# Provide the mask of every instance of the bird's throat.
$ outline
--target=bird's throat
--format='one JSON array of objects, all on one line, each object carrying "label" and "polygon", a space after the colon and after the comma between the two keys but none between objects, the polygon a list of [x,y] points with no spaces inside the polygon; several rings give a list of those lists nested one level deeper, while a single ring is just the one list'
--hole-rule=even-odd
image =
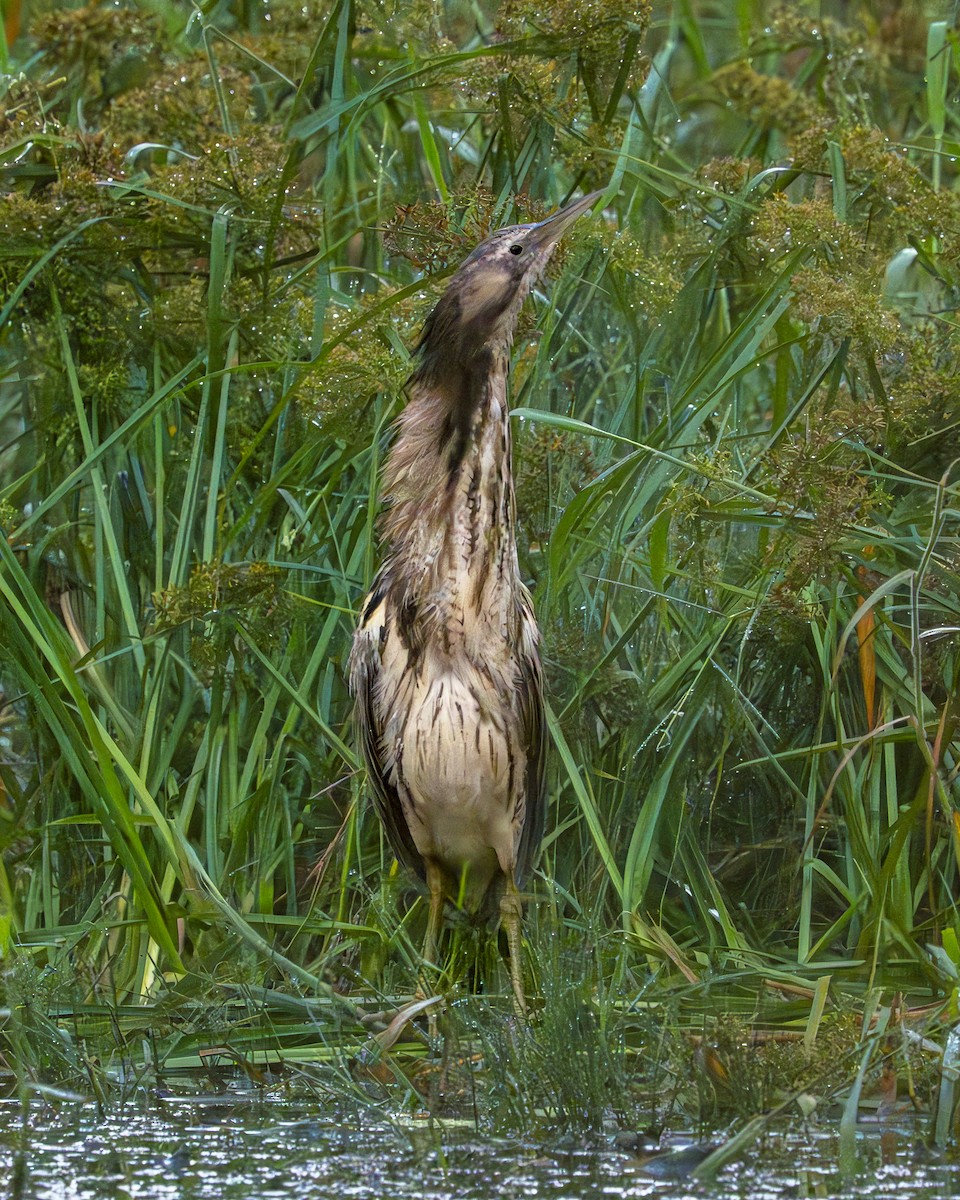
[{"label": "bird's throat", "polygon": [[413,394],[400,422],[400,433],[384,468],[384,492],[390,505],[383,517],[383,532],[388,543],[391,574],[404,581],[404,592],[423,620],[448,636],[480,626],[485,633],[509,636],[520,583],[514,529],[514,499],[505,369],[488,374],[477,394],[455,409],[444,394],[427,388]]}]

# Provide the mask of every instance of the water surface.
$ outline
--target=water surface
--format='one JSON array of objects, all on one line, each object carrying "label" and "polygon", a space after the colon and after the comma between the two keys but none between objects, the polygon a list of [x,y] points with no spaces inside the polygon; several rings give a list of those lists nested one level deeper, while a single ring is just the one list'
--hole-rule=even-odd
[{"label": "water surface", "polygon": [[[66,1104],[57,1111],[39,1106],[24,1125],[18,1104],[0,1102],[0,1175],[8,1196],[45,1200],[91,1200],[131,1198],[142,1200],[324,1200],[335,1197],[339,1200],[491,1200],[495,1197],[564,1200],[598,1200],[610,1197],[727,1197],[748,1200],[861,1197],[865,1200],[936,1200],[960,1194],[960,1168],[953,1161],[933,1158],[924,1148],[920,1129],[865,1127],[860,1137],[860,1170],[846,1182],[839,1173],[836,1129],[811,1127],[772,1134],[750,1148],[739,1162],[726,1167],[714,1184],[702,1184],[688,1177],[691,1163],[686,1156],[649,1162],[617,1147],[587,1147],[570,1140],[501,1140],[479,1135],[464,1122],[388,1121],[355,1114],[346,1119],[311,1104],[265,1101],[234,1103],[219,1100],[158,1102],[147,1114],[133,1105],[101,1116],[92,1105]],[[675,1151],[691,1140],[675,1136],[670,1143]]]}]

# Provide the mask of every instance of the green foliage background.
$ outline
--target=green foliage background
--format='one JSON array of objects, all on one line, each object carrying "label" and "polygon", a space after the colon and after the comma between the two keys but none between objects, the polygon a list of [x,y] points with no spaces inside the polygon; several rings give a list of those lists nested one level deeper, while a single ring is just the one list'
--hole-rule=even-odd
[{"label": "green foliage background", "polygon": [[513,378],[522,551],[544,633],[552,737],[548,833],[529,908],[530,973],[548,972],[548,934],[590,948],[601,988],[630,998],[655,974],[665,987],[750,975],[801,984],[818,977],[949,995],[957,978],[960,381],[956,313],[960,244],[957,36],[944,4],[799,4],[508,0],[498,8],[468,3],[131,0],[77,7],[33,5],[3,74],[0,233],[0,955],[67,971],[87,1001],[155,998],[195,980],[337,981],[352,992],[410,993],[424,914],[408,905],[370,809],[351,740],[344,667],[357,605],[375,568],[376,480],[419,325],[457,261],[497,224],[537,217],[579,190],[606,188],[603,214],[581,222],[520,326]]}]

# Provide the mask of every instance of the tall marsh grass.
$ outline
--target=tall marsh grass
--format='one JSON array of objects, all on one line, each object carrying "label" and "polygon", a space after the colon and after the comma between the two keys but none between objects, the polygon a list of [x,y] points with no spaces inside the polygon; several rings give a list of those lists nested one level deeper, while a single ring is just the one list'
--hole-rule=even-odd
[{"label": "tall marsh grass", "polygon": [[606,188],[603,217],[581,223],[520,327],[513,379],[522,554],[544,632],[551,737],[548,832],[529,907],[530,973],[538,975],[557,930],[591,948],[607,997],[648,995],[650,975],[682,994],[747,981],[947,996],[958,983],[960,511],[958,39],[939,3],[836,5],[716,3],[395,4],[391,1],[126,3],[34,7],[2,75],[0,260],[0,956],[17,971],[69,973],[72,1005],[161,1003],[208,989],[292,982],[302,994],[403,995],[415,979],[419,923],[368,806],[352,739],[343,669],[357,607],[376,562],[376,479],[419,325],[455,263],[497,224],[536,217],[579,189]]}]

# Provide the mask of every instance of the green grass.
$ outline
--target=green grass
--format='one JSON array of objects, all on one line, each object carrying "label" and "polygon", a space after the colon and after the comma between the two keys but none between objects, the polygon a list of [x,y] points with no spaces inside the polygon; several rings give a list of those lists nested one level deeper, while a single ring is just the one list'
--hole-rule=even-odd
[{"label": "green grass", "polygon": [[[957,694],[960,615],[956,298],[960,277],[956,39],[946,5],[918,3],[898,25],[880,4],[855,5],[846,25],[799,5],[659,4],[470,5],[183,5],[130,2],[116,7],[35,9],[4,76],[0,248],[0,949],[7,974],[6,1056],[20,1080],[92,1086],[83,1047],[109,1045],[144,1071],[177,1064],[208,1036],[204,1006],[226,1004],[210,1044],[230,1028],[237,1056],[309,1057],[363,1037],[354,1004],[385,1008],[413,991],[424,914],[395,870],[369,806],[353,745],[344,670],[357,605],[376,567],[376,481],[419,325],[454,265],[494,226],[550,210],[577,189],[606,188],[604,214],[580,224],[521,324],[512,376],[522,553],[543,628],[550,708],[549,824],[528,911],[529,975],[549,1007],[573,979],[577,1013],[590,1012],[591,1080],[624,1080],[647,1055],[682,1075],[674,1035],[734,1011],[745,1025],[789,1025],[816,1041],[819,1014],[934,1001],[955,1012],[960,966]],[[555,1062],[563,1041],[545,1018],[533,1058],[516,1069],[534,1091],[507,1090],[502,1124],[547,1110],[595,1126],[605,1105],[588,1080],[586,1117],[574,1116]],[[452,935],[445,989],[503,986],[495,946],[466,928]],[[846,1079],[856,1093],[881,1041],[854,1034]],[[223,996],[266,988],[249,1036]],[[48,1024],[55,1066],[29,1051],[28,1018]],[[49,1002],[22,982],[53,972],[66,994]],[[199,1031],[186,1049],[170,1030],[182,1014]],[[771,1010],[771,987],[794,989],[791,1012]],[[693,1113],[704,1104],[678,1082],[676,1105]],[[151,1056],[130,1048],[139,1028],[152,1029]],[[498,1045],[482,1014],[463,1027]],[[637,1032],[637,1004],[659,1015]]]}]

